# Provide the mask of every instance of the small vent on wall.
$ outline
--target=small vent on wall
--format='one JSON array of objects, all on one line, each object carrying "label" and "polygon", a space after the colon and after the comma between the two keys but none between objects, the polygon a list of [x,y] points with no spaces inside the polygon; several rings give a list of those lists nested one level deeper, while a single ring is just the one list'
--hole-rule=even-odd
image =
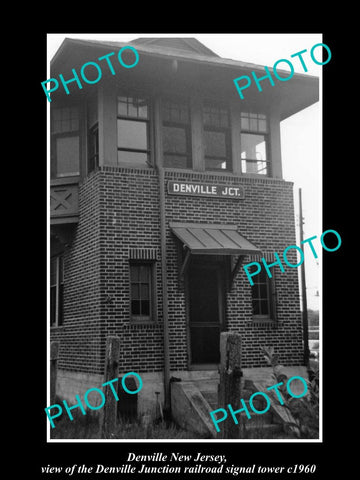
[{"label": "small vent on wall", "polygon": [[134,260],[157,260],[157,249],[155,248],[130,248],[129,251],[129,259]]},{"label": "small vent on wall", "polygon": [[248,258],[250,262],[261,262],[261,258],[265,258],[266,262],[273,262],[276,260],[273,252],[271,252],[263,251],[262,254],[249,255]]}]

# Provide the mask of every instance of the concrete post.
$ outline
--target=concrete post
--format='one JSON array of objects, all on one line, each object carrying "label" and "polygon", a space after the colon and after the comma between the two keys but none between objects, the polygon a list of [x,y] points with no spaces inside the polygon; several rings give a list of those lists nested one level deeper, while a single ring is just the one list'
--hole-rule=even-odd
[{"label": "concrete post", "polygon": [[[111,435],[115,432],[117,417],[117,402],[113,392],[112,391],[110,385],[104,387],[105,402],[103,416],[102,426],[101,430],[102,438],[111,438]],[[119,366],[120,338],[115,336],[107,337],[105,362],[104,383],[108,382],[118,377]]]},{"label": "concrete post", "polygon": [[[224,332],[220,334],[220,375],[219,398],[219,407],[226,409],[229,403],[234,411],[240,409],[241,389],[241,337],[238,333]],[[219,433],[220,438],[228,439],[237,438],[241,438],[240,431],[241,433],[240,416],[238,415],[239,424],[237,426],[230,416],[221,424],[221,429]]]}]

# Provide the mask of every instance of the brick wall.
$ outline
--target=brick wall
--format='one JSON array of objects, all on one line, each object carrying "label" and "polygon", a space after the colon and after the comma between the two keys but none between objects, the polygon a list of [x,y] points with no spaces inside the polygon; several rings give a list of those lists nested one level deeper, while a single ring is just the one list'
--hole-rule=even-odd
[{"label": "brick wall", "polygon": [[[102,318],[105,336],[112,335],[117,335],[121,338],[120,357],[119,365],[122,371],[160,371],[163,367],[163,349],[162,344],[163,332],[160,319],[156,325],[137,325],[130,323],[129,249],[134,248],[157,248],[160,260],[159,204],[159,192],[157,176],[153,170],[118,169],[111,167],[104,167],[100,173],[101,179],[101,264],[100,271],[101,297],[111,296],[112,303],[102,304]],[[161,262],[156,262],[158,301],[158,317],[161,318]]]},{"label": "brick wall", "polygon": [[[103,371],[106,335],[117,335],[121,338],[120,371],[154,372],[163,370],[162,300],[159,213],[159,186],[156,171],[149,169],[140,170],[111,167],[103,167],[86,179],[80,189],[80,217],[75,238],[65,257],[65,316],[64,327],[52,331],[52,337],[61,339],[60,368],[98,373]],[[245,189],[245,200],[238,200],[166,195],[166,222],[175,221],[236,224],[240,233],[260,248],[270,252],[281,252],[288,246],[295,243],[295,235],[292,184],[281,180],[247,178],[196,173],[166,172],[166,180],[204,181],[227,185],[241,183]],[[298,269],[287,268],[284,274],[276,266],[277,304],[278,320],[276,328],[254,326],[251,317],[251,288],[244,271],[240,270],[231,291],[227,293],[226,306],[227,323],[229,330],[237,331],[243,336],[243,367],[249,367],[265,365],[260,353],[260,346],[273,345],[280,356],[280,361],[287,365],[298,365],[302,363],[302,335],[298,291]],[[135,325],[130,323],[129,248],[156,248],[158,260],[156,264],[158,321],[153,325]],[[167,228],[169,318],[171,370],[187,370],[187,347],[184,290],[178,279],[178,252],[174,235]]]},{"label": "brick wall", "polygon": [[[269,179],[234,177],[221,177],[216,175],[172,172],[167,174],[167,179],[181,181],[201,181],[229,185],[243,184],[245,191],[245,200],[238,200],[177,196],[168,196],[166,207],[167,221],[214,223],[222,223],[237,224],[239,232],[259,248],[272,253],[276,251],[280,253],[288,246],[296,243],[295,233],[292,183]],[[279,267],[274,267],[278,303],[277,308],[278,320],[276,328],[254,326],[252,320],[251,291],[250,284],[244,271],[240,269],[232,289],[227,295],[226,304],[227,329],[238,332],[242,335],[243,357],[243,367],[252,367],[265,365],[260,353],[260,346],[273,345],[280,356],[280,361],[287,365],[298,365],[302,363],[302,335],[301,318],[298,294],[298,269],[287,268],[283,274]],[[178,289],[176,247],[168,231],[168,276],[170,297],[169,305],[171,368],[178,369],[186,368],[186,341],[184,291]],[[296,264],[296,258],[289,253],[289,261]],[[251,260],[247,259],[244,264]]]},{"label": "brick wall", "polygon": [[99,282],[100,260],[100,226],[99,179],[96,174],[92,174],[79,188],[79,221],[71,245],[65,247],[64,256],[64,319],[63,326],[51,329],[51,340],[60,340],[59,363],[59,368],[65,370],[98,373],[103,373],[100,357],[102,348],[100,340],[102,326],[100,308],[100,286]]}]

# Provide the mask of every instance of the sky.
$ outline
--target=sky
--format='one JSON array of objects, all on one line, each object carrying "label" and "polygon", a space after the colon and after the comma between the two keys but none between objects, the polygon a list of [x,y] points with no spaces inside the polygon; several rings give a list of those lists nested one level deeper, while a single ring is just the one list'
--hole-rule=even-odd
[{"label": "sky", "polygon": [[[316,235],[320,237],[322,230],[322,193],[321,189],[322,173],[322,121],[321,117],[322,105],[322,94],[321,87],[322,69],[327,67],[318,65],[310,59],[309,52],[314,45],[322,42],[322,33],[255,34],[224,34],[216,33],[212,34],[180,33],[155,33],[151,34],[131,33],[122,34],[81,33],[47,34],[48,79],[49,77],[49,62],[66,37],[70,38],[100,40],[109,40],[126,42],[142,36],[151,37],[194,37],[216,53],[222,57],[272,67],[277,60],[284,58],[292,61],[295,72],[315,76],[320,78],[320,101],[312,106],[285,120],[281,123],[281,139],[283,174],[284,179],[294,182],[294,197],[297,231],[297,244],[299,244],[299,214],[298,207],[299,187],[302,191],[302,198],[304,225],[304,239]],[[310,251],[304,248],[305,256],[307,293],[308,308],[319,309],[321,294],[321,246],[317,251],[319,258],[315,260]],[[291,60],[291,55],[306,49],[308,51],[302,55],[309,71],[305,73],[298,57]],[[314,52],[316,59],[321,60],[321,47]],[[285,64],[281,63],[280,68],[286,70]]]}]

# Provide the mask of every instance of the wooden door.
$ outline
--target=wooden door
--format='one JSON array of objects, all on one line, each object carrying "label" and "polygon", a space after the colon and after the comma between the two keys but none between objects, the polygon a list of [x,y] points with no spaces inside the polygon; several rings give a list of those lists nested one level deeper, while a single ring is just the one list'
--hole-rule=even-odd
[{"label": "wooden door", "polygon": [[218,265],[196,265],[190,267],[188,279],[189,311],[189,327],[191,364],[215,364],[219,363],[220,357],[219,345],[220,339],[220,332],[222,328],[223,320],[223,275]]}]

